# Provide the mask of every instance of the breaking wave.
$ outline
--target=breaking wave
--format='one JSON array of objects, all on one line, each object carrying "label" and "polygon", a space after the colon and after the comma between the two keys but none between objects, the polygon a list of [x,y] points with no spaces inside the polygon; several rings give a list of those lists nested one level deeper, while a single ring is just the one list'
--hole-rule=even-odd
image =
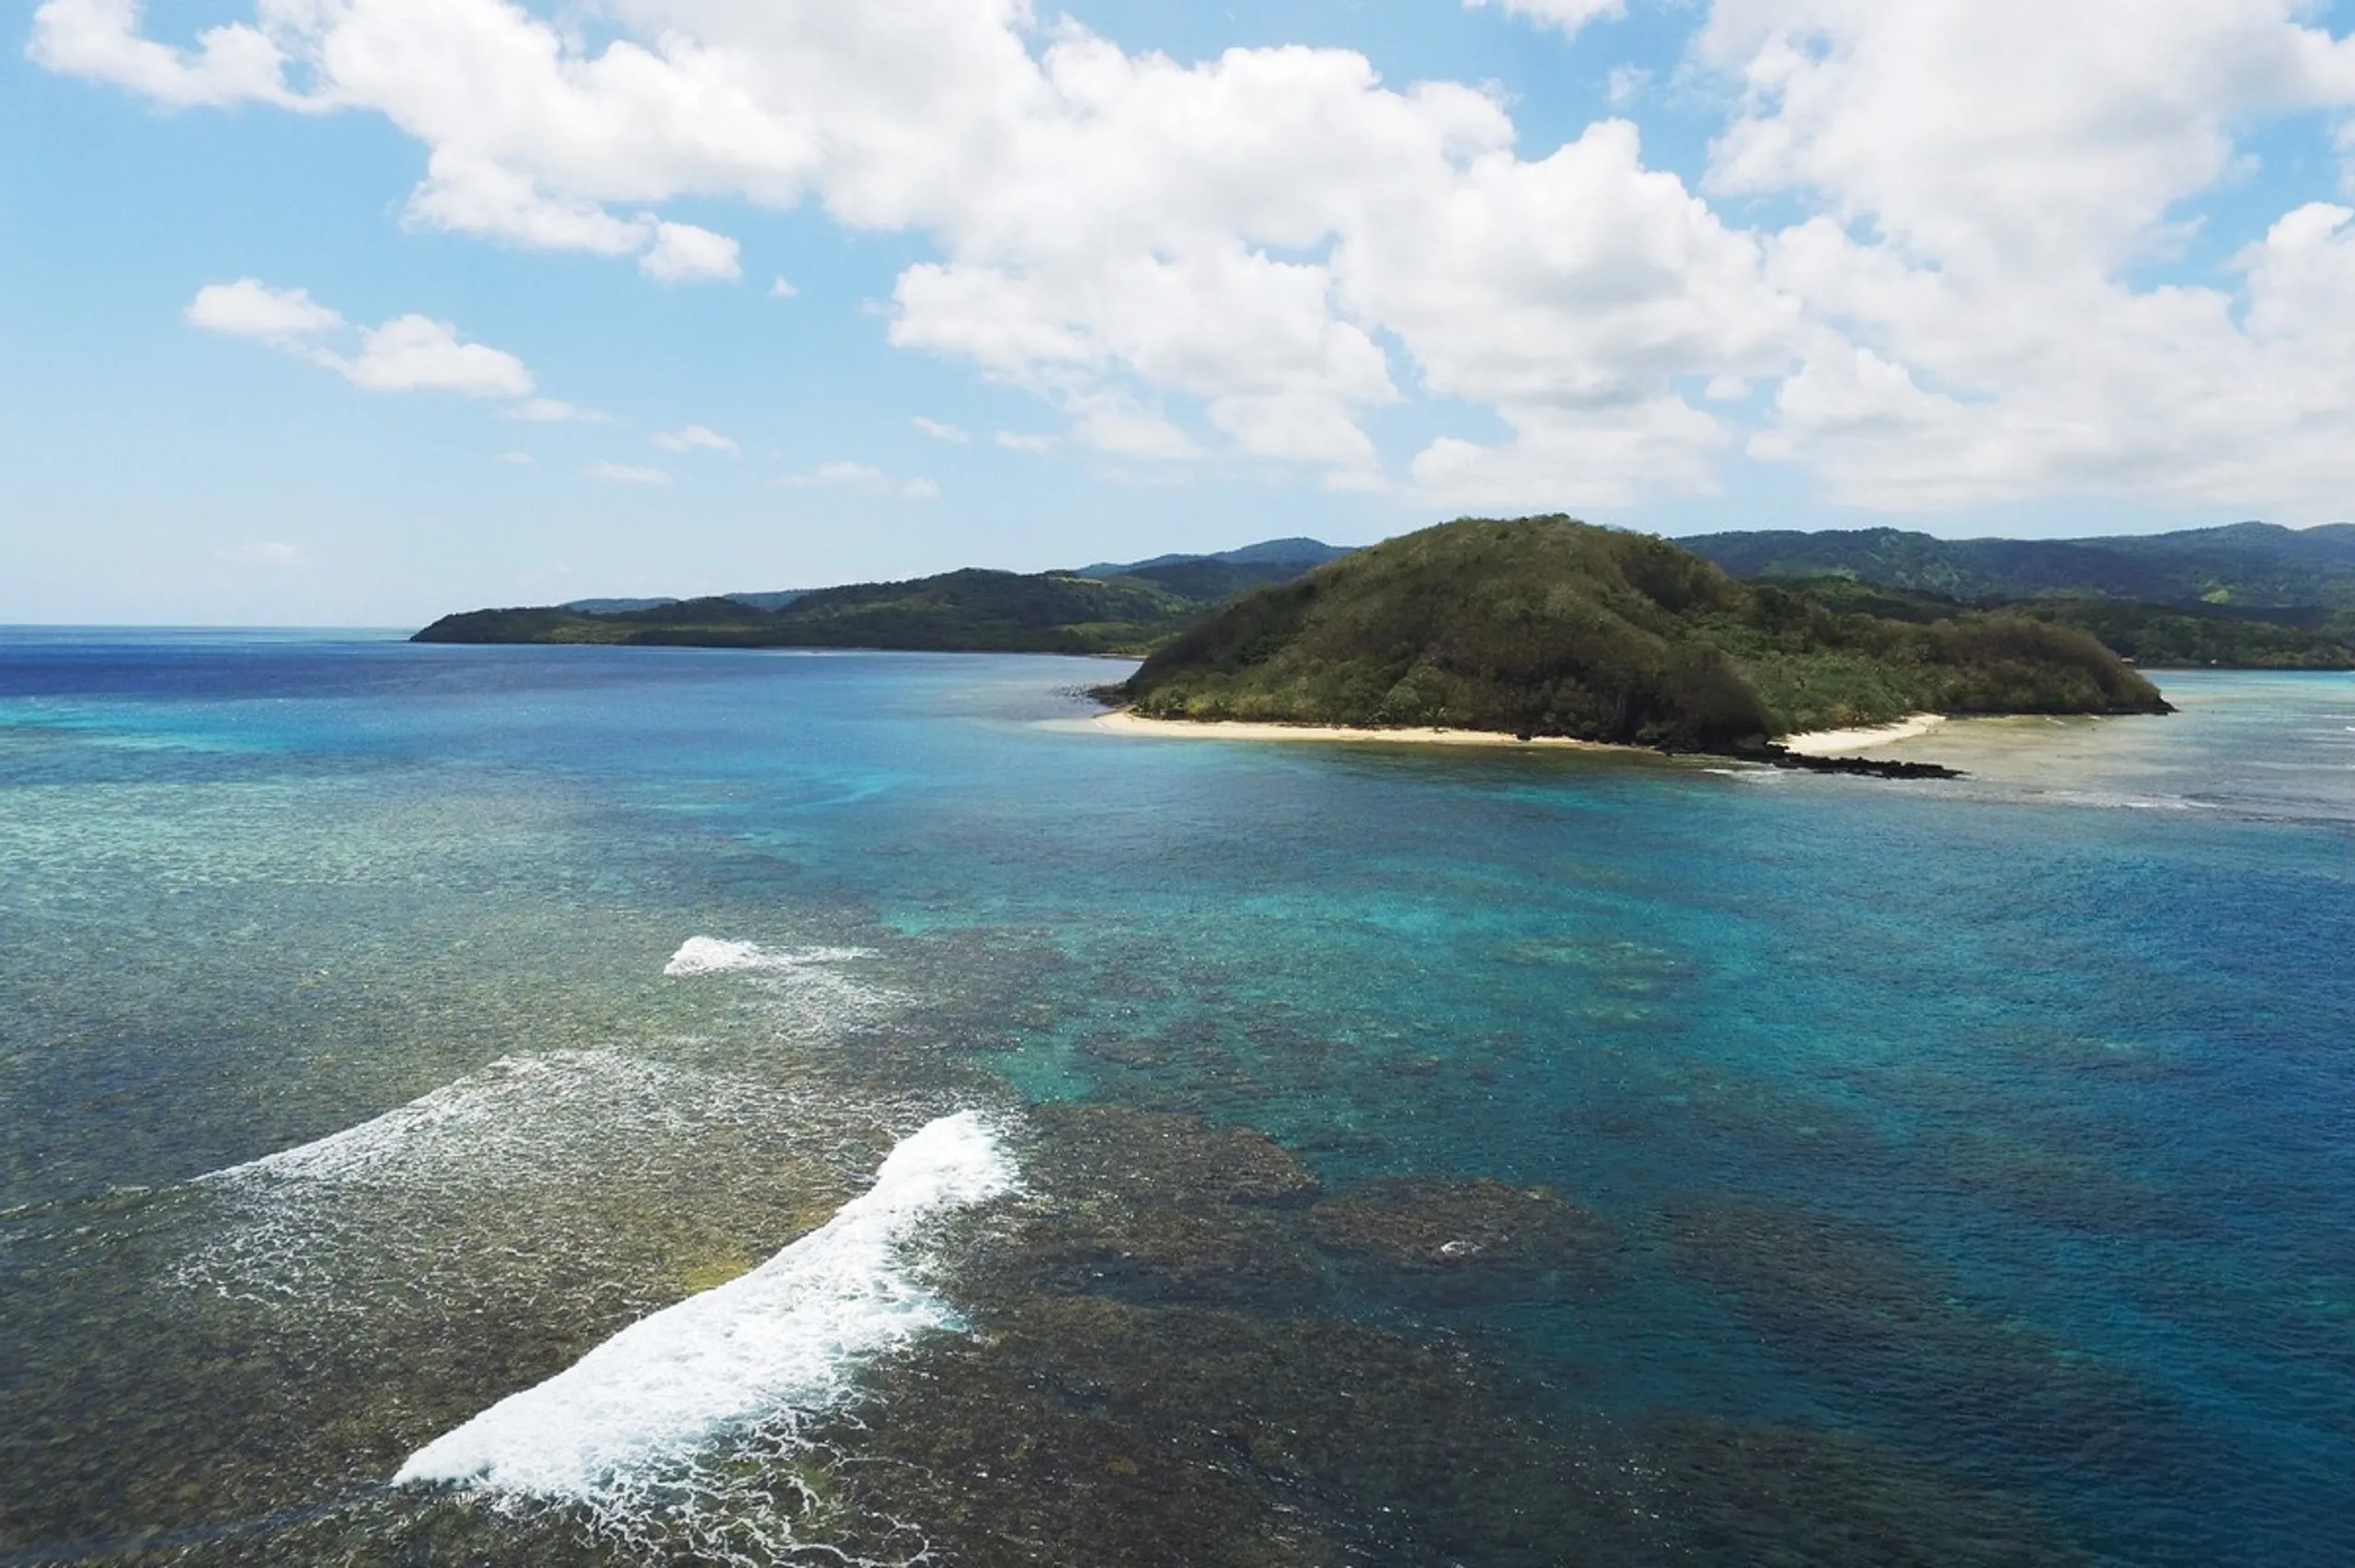
[{"label": "breaking wave", "polygon": [[830,946],[773,949],[750,941],[735,941],[698,935],[686,940],[667,962],[662,973],[672,979],[718,975],[743,975],[777,1004],[772,1021],[783,1035],[799,1036],[814,1028],[821,1033],[880,1022],[903,1007],[912,1000],[901,992],[872,985],[843,972],[842,965],[875,956],[868,949]]},{"label": "breaking wave", "polygon": [[[576,1279],[602,1257],[603,1278],[628,1277],[628,1293],[661,1299],[678,1248],[658,1245],[661,1215],[699,1213],[756,1228],[871,1164],[879,1127],[906,1114],[889,1105],[858,1106],[782,1076],[749,1077],[601,1050],[508,1058],[375,1117],[314,1141],[205,1174],[193,1185],[217,1204],[218,1224],[174,1271],[180,1284],[223,1297],[385,1325],[389,1313],[432,1321],[515,1290],[533,1295],[557,1280]],[[626,1259],[615,1244],[643,1242]]]},{"label": "breaking wave", "polygon": [[725,972],[776,972],[837,964],[873,956],[867,949],[844,947],[816,947],[798,949],[773,949],[750,942],[695,936],[685,941],[664,967],[665,977],[682,978]]},{"label": "breaking wave", "polygon": [[[748,1561],[801,1545],[792,1511],[745,1507],[748,1476],[765,1471],[771,1488],[801,1451],[800,1426],[846,1402],[858,1364],[927,1332],[956,1326],[956,1313],[923,1282],[912,1242],[928,1221],[1012,1190],[1017,1173],[999,1139],[979,1115],[969,1111],[938,1118],[900,1142],[884,1161],[872,1187],[752,1272],[639,1321],[606,1340],[557,1377],[505,1399],[410,1456],[394,1482],[462,1485],[505,1507],[550,1504],[582,1508],[601,1533],[653,1547],[688,1545],[699,1557]],[[749,1553],[742,1536],[759,1535]]]}]

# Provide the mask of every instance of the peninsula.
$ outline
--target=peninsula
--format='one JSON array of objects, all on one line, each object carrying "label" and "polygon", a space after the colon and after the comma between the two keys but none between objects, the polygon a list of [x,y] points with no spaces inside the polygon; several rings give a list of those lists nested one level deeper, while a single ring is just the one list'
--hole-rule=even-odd
[{"label": "peninsula", "polygon": [[[1763,583],[1843,612],[1924,624],[2004,613],[2084,631],[2138,667],[2355,670],[2355,527],[2288,528],[2248,524],[2120,539],[1952,542],[1888,530],[1845,533],[1729,532],[1678,542],[1740,578]],[[416,642],[852,648],[1147,656],[1243,592],[1293,578],[1351,551],[1298,536],[1223,551],[1026,574],[971,567],[920,578],[690,598],[587,598],[550,606],[486,609],[445,615],[415,635]]]},{"label": "peninsula", "polygon": [[1402,730],[1449,730],[1648,747],[1853,770],[1849,761],[1801,758],[1775,744],[1785,735],[1891,724],[1919,714],[2114,714],[2169,712],[2157,689],[2090,635],[2026,615],[1961,610],[1947,620],[1901,620],[1837,610],[1817,598],[1769,584],[1740,582],[1709,561],[1662,540],[1554,516],[1513,521],[1463,520],[1405,535],[1242,597],[1155,652],[1130,681],[1100,693],[1144,719]]}]

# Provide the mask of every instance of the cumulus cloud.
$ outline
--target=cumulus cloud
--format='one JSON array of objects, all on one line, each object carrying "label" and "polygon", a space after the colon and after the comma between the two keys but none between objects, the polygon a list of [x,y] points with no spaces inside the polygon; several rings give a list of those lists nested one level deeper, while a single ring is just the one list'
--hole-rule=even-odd
[{"label": "cumulus cloud", "polygon": [[313,300],[304,289],[278,290],[249,277],[232,283],[204,286],[183,312],[186,319],[201,329],[260,341],[339,373],[357,386],[373,391],[447,391],[473,396],[524,397],[533,391],[534,380],[520,360],[505,352],[464,340],[451,326],[414,313],[396,317],[376,327],[359,327],[359,352],[347,355],[327,343],[347,326],[342,315]]},{"label": "cumulus cloud", "polygon": [[[255,15],[177,47],[146,37],[132,0],[46,0],[35,15],[33,58],[179,107],[246,102],[381,114],[423,146],[426,173],[407,204],[410,223],[624,259],[671,281],[741,277],[735,240],[662,215],[668,203],[813,204],[847,228],[913,233],[930,249],[891,288],[889,338],[1042,399],[1078,446],[1163,465],[1241,457],[1359,487],[1382,482],[1373,416],[1409,395],[1476,415],[1403,461],[1416,497],[1437,506],[1581,507],[1712,487],[1729,452],[1800,465],[1839,500],[1908,511],[2081,490],[2313,514],[2340,488],[2355,410],[2330,366],[2349,304],[2347,223],[2331,201],[2266,214],[2232,266],[2152,285],[2148,268],[2182,249],[2195,204],[2244,167],[2251,127],[2355,104],[2355,49],[2295,0],[1712,0],[1691,42],[1693,74],[1723,85],[1728,118],[1694,182],[1653,166],[1631,120],[1604,119],[1557,147],[1524,147],[1499,96],[1459,83],[1388,84],[1361,53],[1327,48],[1240,48],[1196,63],[1127,52],[1069,20],[1041,29],[1027,0],[613,0],[596,42],[503,0],[258,0]],[[412,365],[413,383],[498,393],[522,375],[404,318],[372,376]],[[338,332],[268,292],[213,302],[220,330],[301,347]],[[1496,0],[1503,11],[1568,33],[1623,14],[1621,0]],[[1614,97],[1633,102],[1642,79],[1620,74]]]},{"label": "cumulus cloud", "polygon": [[1002,449],[1033,454],[1042,454],[1054,449],[1057,444],[1055,438],[1042,433],[999,430],[994,435],[994,442]]},{"label": "cumulus cloud", "polygon": [[[2018,0],[1917,0],[1904,6],[1867,6],[1842,0],[1721,0],[1696,45],[1703,61],[1740,84],[1740,108],[1714,154],[1708,186],[1729,194],[1799,196],[1825,211],[1767,239],[1768,273],[1807,307],[1806,345],[1775,386],[1771,426],[1749,443],[1754,455],[1805,464],[1838,500],[1894,510],[1936,510],[2062,492],[2276,510],[2315,521],[2343,503],[2345,442],[2355,431],[2344,387],[2312,373],[2334,323],[2355,303],[2354,280],[2336,269],[2338,225],[2326,207],[2291,212],[2214,282],[2137,286],[2131,274],[2181,242],[2177,205],[2231,177],[2241,156],[2234,136],[2251,117],[2355,100],[2355,46],[2303,23],[2292,0],[2097,0],[2057,8]],[[2267,305],[2296,296],[2299,326],[2282,330]]]},{"label": "cumulus cloud", "polygon": [[373,391],[442,390],[479,397],[525,397],[533,389],[534,380],[520,360],[510,354],[461,339],[451,326],[414,314],[396,317],[379,327],[361,329],[362,352],[355,358],[321,357],[355,384]]},{"label": "cumulus cloud", "polygon": [[780,275],[774,278],[768,292],[768,297],[775,299],[788,299],[798,297],[800,291],[786,278]]},{"label": "cumulus cloud", "polygon": [[535,460],[531,453],[521,451],[509,451],[499,454],[498,459],[500,463],[513,466],[534,466]]},{"label": "cumulus cloud", "polygon": [[936,440],[954,444],[967,444],[972,440],[969,432],[952,424],[916,415],[911,421],[918,430]]},{"label": "cumulus cloud", "polygon": [[666,485],[671,482],[671,475],[666,471],[656,467],[627,464],[611,462],[598,462],[584,470],[584,476],[602,483],[644,486]]},{"label": "cumulus cloud", "polygon": [[655,225],[653,242],[638,261],[641,272],[663,281],[738,280],[741,276],[739,242],[729,237],[692,225],[660,222]]},{"label": "cumulus cloud", "polygon": [[735,441],[700,425],[689,425],[677,431],[660,433],[653,437],[653,443],[665,451],[680,453],[706,451],[719,452],[732,457],[741,455],[741,448]]},{"label": "cumulus cloud", "polygon": [[140,36],[140,0],[50,0],[36,11],[28,56],[52,71],[116,83],[171,107],[221,105],[254,100],[300,108],[304,101],[287,88],[283,80],[285,58],[275,41],[258,27],[238,24],[212,28],[200,35],[196,50],[176,49]]},{"label": "cumulus cloud", "polygon": [[276,290],[249,276],[232,283],[208,285],[201,289],[183,315],[190,323],[204,330],[278,343],[301,341],[340,328],[344,324],[341,315],[316,302],[304,289]]}]

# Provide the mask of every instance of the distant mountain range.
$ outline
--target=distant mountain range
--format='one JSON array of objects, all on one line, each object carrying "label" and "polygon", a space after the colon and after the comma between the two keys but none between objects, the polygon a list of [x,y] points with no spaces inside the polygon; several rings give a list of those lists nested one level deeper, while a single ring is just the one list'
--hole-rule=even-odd
[{"label": "distant mountain range", "polygon": [[[1947,540],[1901,530],[1721,532],[1676,542],[1740,578],[1777,582],[1837,612],[1927,624],[1997,606],[2090,633],[2122,657],[2149,667],[2355,668],[2355,524],[2296,530],[2247,522],[2165,534],[2053,541]],[[417,635],[419,641],[640,644],[737,647],[860,647],[940,650],[1146,653],[1249,589],[1295,579],[1353,551],[1296,536],[1211,554],[1179,554],[1029,575],[972,568],[908,581],[735,594],[699,599],[587,599],[550,607],[483,610],[445,617]]]},{"label": "distant mountain range", "polygon": [[1169,555],[1128,564],[1100,563],[1071,571],[1023,574],[971,568],[901,582],[735,594],[696,599],[584,599],[556,606],[488,609],[445,616],[416,635],[416,641],[449,643],[550,643],[738,647],[857,647],[927,650],[1142,653],[1244,590],[1292,578],[1351,551],[1308,538],[1286,538],[1209,555]]},{"label": "distant mountain range", "polygon": [[1745,578],[1795,578],[1838,575],[1881,587],[1926,591],[1966,601],[2086,596],[2158,605],[2211,609],[2318,612],[2355,609],[2355,524],[2336,524],[2299,530],[2255,521],[2160,534],[2049,541],[1998,539],[1946,540],[1896,529],[1809,532],[1769,531],[1717,533],[1679,540],[1683,545]]},{"label": "distant mountain range", "polygon": [[2146,666],[2342,670],[2355,668],[2355,525],[2337,524],[2298,530],[2255,521],[2160,534],[2044,541],[1998,539],[1948,540],[1892,529],[1809,532],[1775,531],[1716,533],[1679,542],[1741,578],[1782,583],[1844,610],[1921,622],[1947,618],[1959,609],[2008,605],[2030,616],[2089,632],[2122,656]]}]

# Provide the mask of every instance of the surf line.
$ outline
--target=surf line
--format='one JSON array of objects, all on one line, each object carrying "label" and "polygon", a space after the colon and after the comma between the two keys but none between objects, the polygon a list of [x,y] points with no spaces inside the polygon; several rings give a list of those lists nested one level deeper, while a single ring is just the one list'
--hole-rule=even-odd
[{"label": "surf line", "polygon": [[1014,1190],[1017,1173],[999,1139],[978,1113],[967,1111],[936,1119],[901,1141],[882,1162],[873,1187],[752,1272],[642,1320],[599,1345],[566,1371],[493,1405],[413,1454],[393,1477],[394,1484],[451,1484],[615,1512],[685,1468],[715,1436],[780,1419],[790,1423],[841,1404],[849,1395],[857,1364],[930,1331],[960,1326],[954,1310],[911,1273],[907,1244],[926,1220]]}]

